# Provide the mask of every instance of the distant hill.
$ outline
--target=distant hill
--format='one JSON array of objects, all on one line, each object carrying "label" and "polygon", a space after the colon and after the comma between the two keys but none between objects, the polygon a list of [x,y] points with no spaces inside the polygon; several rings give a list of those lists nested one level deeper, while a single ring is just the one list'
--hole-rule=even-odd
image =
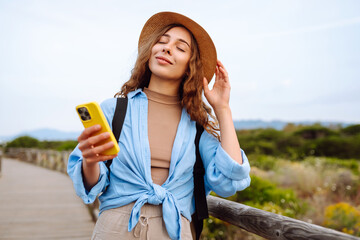
[{"label": "distant hill", "polygon": [[[45,140],[53,141],[76,140],[80,133],[81,132],[70,132],[62,131],[54,129],[39,129],[37,130],[22,132],[18,134],[11,136],[0,136],[0,143],[3,142],[10,141],[20,136],[26,136],[24,135],[30,136],[42,141]],[[242,129],[270,128],[272,128],[279,130],[283,129],[288,123],[284,121],[273,121],[251,120],[242,120],[238,121],[234,121],[235,128],[239,130]],[[293,122],[293,124],[298,125],[311,125],[316,123],[320,123],[322,125],[327,127],[331,125],[337,125],[339,124],[344,127],[352,124],[347,123],[335,122],[327,122],[305,121],[301,121],[297,122]]]}]

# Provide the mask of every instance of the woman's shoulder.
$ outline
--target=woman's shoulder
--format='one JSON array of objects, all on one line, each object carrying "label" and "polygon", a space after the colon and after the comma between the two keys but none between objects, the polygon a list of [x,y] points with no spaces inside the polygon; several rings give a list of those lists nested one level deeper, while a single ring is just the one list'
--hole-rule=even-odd
[{"label": "woman's shoulder", "polygon": [[104,114],[107,118],[112,118],[112,115],[113,117],[116,106],[116,98],[110,98],[103,101],[102,101],[100,105],[102,110]]},{"label": "woman's shoulder", "polygon": [[101,102],[100,106],[103,108],[109,108],[109,107],[111,108],[116,106],[116,98],[108,98]]}]

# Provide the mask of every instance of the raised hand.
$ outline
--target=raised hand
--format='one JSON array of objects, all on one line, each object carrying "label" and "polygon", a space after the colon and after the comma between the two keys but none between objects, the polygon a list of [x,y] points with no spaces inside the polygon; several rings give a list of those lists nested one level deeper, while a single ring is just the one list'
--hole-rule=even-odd
[{"label": "raised hand", "polygon": [[110,136],[110,134],[106,132],[98,135],[93,135],[101,129],[101,125],[94,125],[94,126],[86,128],[81,134],[78,138],[79,146],[79,150],[81,150],[84,159],[86,163],[94,163],[107,160],[112,159],[118,155],[102,155],[101,153],[104,151],[109,149],[113,147],[113,143],[112,142],[108,142],[101,145],[97,145],[102,141],[108,139]]},{"label": "raised hand", "polygon": [[228,74],[223,64],[218,60],[217,59],[217,64],[215,72],[216,78],[215,77],[215,82],[212,89],[210,90],[208,86],[208,82],[206,78],[203,79],[204,94],[206,98],[209,103],[213,108],[215,112],[220,111],[225,108],[229,108],[230,88],[231,90]]},{"label": "raised hand", "polygon": [[208,83],[205,77],[203,81],[204,89],[204,94],[209,103],[213,108],[217,119],[219,122],[221,141],[221,146],[234,160],[240,164],[242,164],[242,158],[240,146],[237,137],[232,118],[231,110],[229,105],[230,91],[231,87],[230,86],[228,74],[225,68],[222,63],[218,60],[215,72],[216,76],[214,85],[211,91],[208,87]]}]

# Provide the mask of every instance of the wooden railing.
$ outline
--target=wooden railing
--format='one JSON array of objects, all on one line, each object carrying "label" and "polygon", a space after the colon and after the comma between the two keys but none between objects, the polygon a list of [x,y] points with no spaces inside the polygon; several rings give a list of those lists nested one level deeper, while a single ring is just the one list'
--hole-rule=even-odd
[{"label": "wooden railing", "polygon": [[71,151],[66,151],[44,150],[40,149],[22,148],[9,148],[5,155],[7,157],[12,158],[16,158],[22,161],[34,164],[43,167],[53,170],[60,171],[58,172],[66,173],[68,159]]},{"label": "wooden railing", "polygon": [[[282,240],[286,239],[293,240],[360,240],[360,238],[337,231],[280,215],[254,208],[249,206],[208,195],[207,199],[209,210],[209,214],[214,217],[220,219],[238,227],[267,239],[276,240]],[[50,150],[24,149],[14,148],[5,153],[7,157],[11,157],[65,173],[68,159],[70,151],[59,152]],[[94,220],[96,220],[98,213],[97,202],[88,206]],[[1,160],[1,152],[0,154],[0,162]]]},{"label": "wooden railing", "polygon": [[208,196],[207,199],[209,210],[209,214],[216,218],[217,218],[267,239],[276,240],[281,240],[285,239],[294,240],[360,240],[359,238],[330,229],[280,215],[258,209],[249,206],[212,196]]}]

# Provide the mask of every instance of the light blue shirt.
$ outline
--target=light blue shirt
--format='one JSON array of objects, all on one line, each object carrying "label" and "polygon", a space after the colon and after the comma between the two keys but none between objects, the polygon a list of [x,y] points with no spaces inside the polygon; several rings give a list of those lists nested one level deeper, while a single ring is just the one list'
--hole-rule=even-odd
[{"label": "light blue shirt", "polygon": [[[107,188],[106,192],[99,196],[100,206],[100,214],[105,210],[120,207],[135,201],[129,221],[128,230],[131,231],[137,223],[140,216],[140,209],[146,203],[157,205],[162,204],[163,217],[167,231],[171,239],[180,239],[181,227],[181,214],[191,222],[191,216],[194,212],[193,181],[193,168],[196,158],[194,141],[196,133],[196,124],[183,108],[173,146],[168,178],[161,186],[153,183],[151,175],[151,156],[148,138],[148,100],[145,93],[139,89],[128,94],[128,107],[119,141],[120,152],[111,165],[109,172],[104,162],[100,162],[100,176],[96,185],[89,191],[85,190],[82,174],[82,155],[77,146],[70,156],[67,171],[73,182],[76,192],[86,204],[93,203],[97,196]],[[241,151],[243,162],[242,166],[234,160],[225,152],[216,138],[204,131],[200,139],[199,148],[205,169],[205,186],[207,195],[211,190],[223,197],[230,196],[250,185],[250,166],[245,153]],[[105,101],[100,105],[111,127],[117,99],[113,98]],[[110,174],[110,181],[107,175]]]}]

